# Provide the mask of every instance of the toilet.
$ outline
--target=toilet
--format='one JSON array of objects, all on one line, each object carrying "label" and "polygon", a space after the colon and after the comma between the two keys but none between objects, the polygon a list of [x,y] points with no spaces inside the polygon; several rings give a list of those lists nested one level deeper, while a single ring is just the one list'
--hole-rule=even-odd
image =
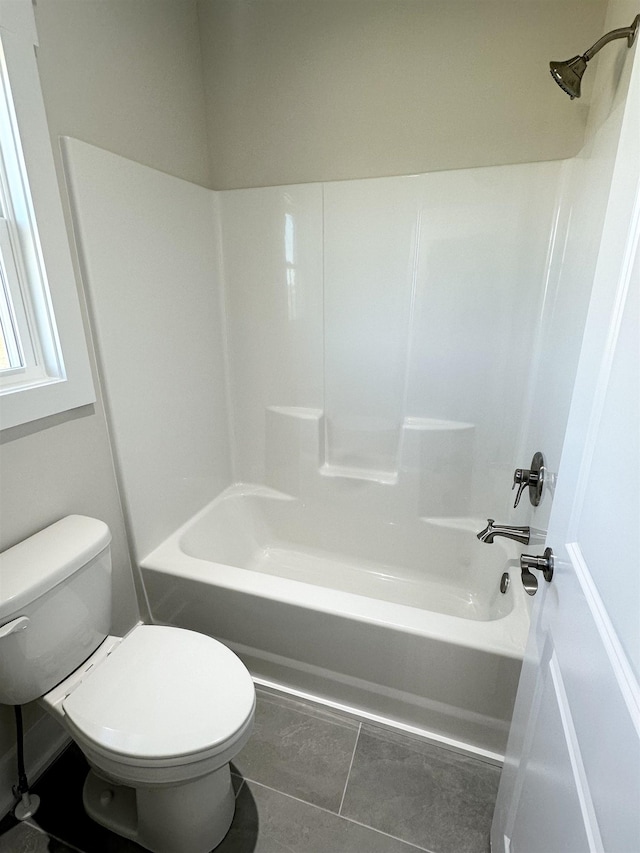
[{"label": "toilet", "polygon": [[83,788],[83,804],[88,815],[98,823],[156,853],[208,853],[222,841],[232,823],[235,805],[229,763],[250,737],[254,719],[255,691],[250,674],[232,651],[214,639],[192,631],[166,626],[138,625],[123,638],[111,635],[111,535],[106,523],[76,514],[62,519],[0,555],[0,703],[15,705],[36,700],[58,719],[86,757],[91,768]]}]

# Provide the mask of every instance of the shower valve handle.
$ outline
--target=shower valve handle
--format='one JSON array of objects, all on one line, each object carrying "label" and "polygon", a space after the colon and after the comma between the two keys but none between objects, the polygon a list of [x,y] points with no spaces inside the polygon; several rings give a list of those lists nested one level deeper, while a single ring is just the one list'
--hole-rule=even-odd
[{"label": "shower valve handle", "polygon": [[515,470],[514,475],[512,490],[518,485],[519,486],[514,505],[515,509],[518,505],[525,487],[529,484],[529,478],[531,474],[531,471],[527,469],[521,469],[519,468]]},{"label": "shower valve handle", "polygon": [[529,488],[529,495],[530,501],[533,506],[538,506],[540,502],[544,480],[544,457],[540,452],[536,452],[533,456],[530,469],[525,469],[517,468],[514,473],[512,490],[518,485],[518,490],[514,504],[514,508],[518,507],[523,491],[527,485]]}]

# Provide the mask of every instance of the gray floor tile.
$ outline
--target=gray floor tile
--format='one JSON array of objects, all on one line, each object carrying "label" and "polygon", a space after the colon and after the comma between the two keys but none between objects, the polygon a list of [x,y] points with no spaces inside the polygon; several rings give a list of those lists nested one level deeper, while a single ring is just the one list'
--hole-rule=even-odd
[{"label": "gray floor tile", "polygon": [[26,823],[17,823],[0,834],[0,853],[76,853],[75,849],[43,833]]},{"label": "gray floor tile", "polygon": [[311,803],[334,811],[338,811],[347,778],[358,731],[358,724],[317,708],[298,708],[267,695],[259,694],[254,731],[248,743],[234,760],[234,770],[246,778],[263,784]]},{"label": "gray floor tile", "polygon": [[489,846],[489,833],[500,773],[497,767],[442,748],[397,735],[385,733],[371,726],[362,726],[341,814],[437,853],[487,853]]},{"label": "gray floor tile", "polygon": [[[423,849],[437,853],[486,853],[489,827],[500,769],[434,746],[421,739],[364,723],[358,739],[359,722],[354,718],[319,705],[260,690],[255,734],[232,766],[234,788],[237,795],[236,817],[219,853],[411,853]],[[41,797],[40,808],[30,827],[7,818],[0,825],[0,853],[123,853],[143,849],[92,822],[83,812],[81,790],[88,765],[75,745],[66,751],[33,788]],[[349,782],[341,814],[337,813],[347,777]]]},{"label": "gray floor tile", "polygon": [[331,813],[252,782],[247,782],[243,787],[237,800],[236,813],[232,827],[216,853],[417,853],[416,848],[370,829],[351,822]]}]

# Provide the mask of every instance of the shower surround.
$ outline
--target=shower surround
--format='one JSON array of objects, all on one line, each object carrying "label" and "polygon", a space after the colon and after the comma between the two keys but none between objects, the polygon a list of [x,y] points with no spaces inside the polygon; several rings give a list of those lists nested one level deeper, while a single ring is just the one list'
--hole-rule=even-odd
[{"label": "shower surround", "polygon": [[[220,192],[230,380],[237,479],[289,489],[311,452],[324,475],[377,481],[401,488],[410,468],[419,483],[414,510],[419,515],[462,516],[505,512],[504,488],[515,460],[530,364],[544,294],[546,269],[561,163],[543,163],[391,178]],[[319,433],[313,452],[306,438],[316,425]]]},{"label": "shower surround", "polygon": [[257,677],[386,719],[498,760],[504,747],[528,624],[527,604],[517,577],[504,597],[497,591],[502,572],[514,566],[515,552],[478,543],[474,535],[491,515],[507,522],[512,468],[522,465],[522,426],[542,311],[550,311],[566,225],[559,203],[571,164],[559,162],[493,167],[403,177],[212,192],[71,139],[63,148],[78,247],[90,307],[122,496],[152,619],[199,629],[227,641],[245,657]]}]

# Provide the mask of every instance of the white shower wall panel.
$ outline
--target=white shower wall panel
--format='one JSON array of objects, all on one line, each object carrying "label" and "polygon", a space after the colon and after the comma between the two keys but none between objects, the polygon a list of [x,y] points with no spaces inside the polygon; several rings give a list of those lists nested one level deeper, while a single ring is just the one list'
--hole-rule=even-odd
[{"label": "white shower wall panel", "polygon": [[74,229],[83,270],[120,485],[136,557],[144,555],[231,482],[228,406],[227,402],[216,196],[211,191],[78,141],[68,138],[64,144],[65,166],[74,215]]},{"label": "white shower wall panel", "polygon": [[414,177],[329,183],[324,185],[324,220],[325,388],[326,462],[331,466],[350,469],[362,469],[389,474],[397,471],[400,431],[405,412],[406,372],[412,308],[419,278],[420,184]]},{"label": "white shower wall panel", "polygon": [[221,208],[230,389],[233,413],[236,477],[241,480],[265,482],[265,437],[268,406],[323,407],[322,185],[316,184],[304,185],[229,191],[218,193]]},{"label": "white shower wall panel", "polygon": [[268,406],[309,408],[311,417],[321,411],[323,438],[316,462],[330,472],[346,472],[391,483],[402,467],[403,424],[407,418],[437,419],[475,427],[475,462],[467,474],[467,499],[459,514],[503,512],[519,433],[531,356],[544,296],[547,261],[563,163],[554,162],[483,168],[400,177],[223,192],[221,198],[230,369],[238,479],[265,482],[265,412]]},{"label": "white shower wall panel", "polygon": [[420,265],[408,367],[407,409],[412,415],[475,423],[475,456],[468,506],[470,514],[502,514],[514,467],[525,464],[515,458],[529,379],[531,359],[545,295],[548,258],[559,199],[558,187],[564,163],[550,162],[422,175]]}]

